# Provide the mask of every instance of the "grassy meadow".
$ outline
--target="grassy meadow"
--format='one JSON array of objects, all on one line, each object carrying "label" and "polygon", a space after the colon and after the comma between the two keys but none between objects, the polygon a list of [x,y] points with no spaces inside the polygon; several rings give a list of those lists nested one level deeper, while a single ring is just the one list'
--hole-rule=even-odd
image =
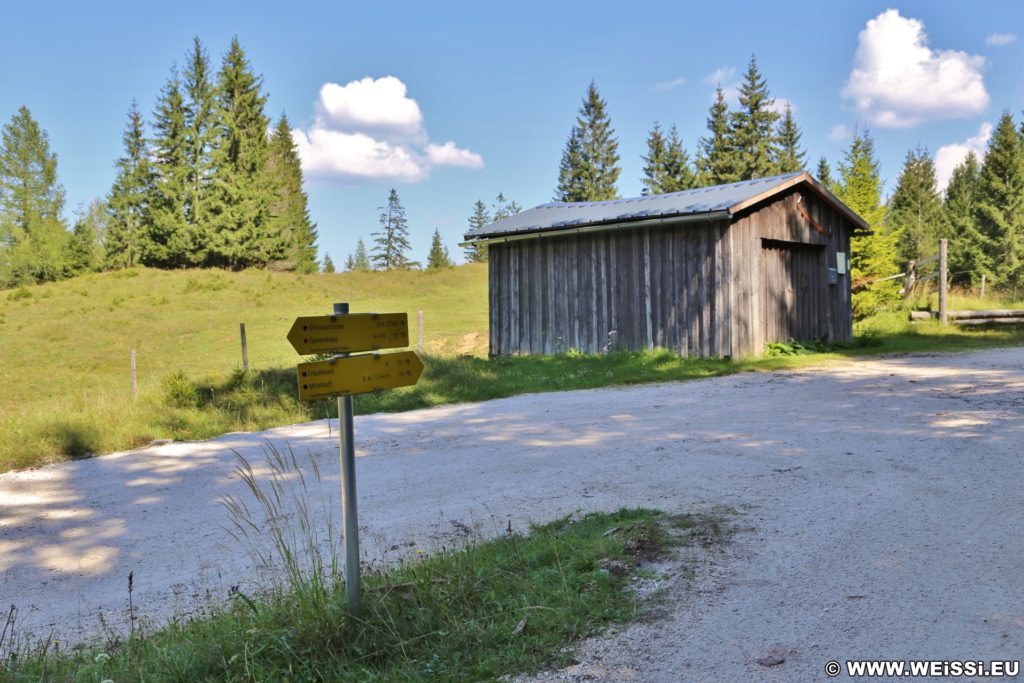
[{"label": "grassy meadow", "polygon": [[[737,361],[683,358],[666,351],[586,356],[571,351],[552,357],[487,359],[487,266],[468,265],[437,272],[412,271],[301,275],[289,273],[136,269],[91,275],[61,282],[0,292],[0,441],[0,471],[145,445],[155,439],[201,439],[232,431],[248,431],[335,415],[334,401],[300,404],[296,399],[295,365],[300,359],[285,338],[295,316],[329,313],[334,302],[348,301],[352,311],[407,312],[414,345],[417,310],[424,310],[424,374],[417,386],[356,397],[356,413],[405,410],[455,402],[478,401],[524,393],[707,377],[737,372],[791,368],[859,354],[972,349],[1024,343],[1021,329],[962,330],[929,322],[910,324],[905,310],[883,313],[856,324],[857,341],[847,347],[777,344],[763,357]],[[1022,307],[1024,301],[980,300],[962,292],[951,297],[952,309]],[[246,323],[251,372],[242,374],[239,325]],[[140,398],[131,399],[129,357],[136,349]],[[936,308],[935,295],[921,295],[912,305]]]}]

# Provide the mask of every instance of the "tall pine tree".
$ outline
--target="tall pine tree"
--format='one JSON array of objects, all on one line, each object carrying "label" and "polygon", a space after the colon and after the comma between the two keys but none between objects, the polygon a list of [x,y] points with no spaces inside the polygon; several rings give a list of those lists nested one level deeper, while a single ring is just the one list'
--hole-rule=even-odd
[{"label": "tall pine tree", "polygon": [[881,203],[882,185],[878,162],[874,156],[874,141],[866,130],[863,134],[855,131],[849,148],[839,166],[840,176],[836,194],[839,199],[868,222],[873,234],[852,239],[850,261],[854,316],[863,317],[899,300],[900,281],[882,279],[899,273],[898,258],[899,231],[891,232],[885,230],[885,206]]},{"label": "tall pine tree", "polygon": [[647,154],[641,157],[644,161],[642,183],[643,187],[642,192],[643,196],[662,194],[665,159],[667,152],[667,142],[659,122],[655,121],[647,139]]},{"label": "tall pine tree", "polygon": [[363,240],[359,238],[355,252],[348,257],[346,261],[346,271],[355,272],[366,272],[372,270],[372,266]]},{"label": "tall pine tree", "polygon": [[618,143],[607,112],[607,104],[600,96],[595,83],[592,81],[585,96],[562,157],[560,165],[559,179],[555,194],[555,201],[572,202],[609,200],[617,197],[616,184],[621,170],[619,166]]},{"label": "tall pine tree", "polygon": [[709,110],[707,121],[708,135],[699,140],[697,163],[699,186],[707,186],[737,182],[740,178],[735,140],[727,104],[722,87],[716,89],[715,99]]},{"label": "tall pine tree", "polygon": [[[491,219],[486,206],[481,200],[477,200],[474,205],[472,213],[468,221],[468,228],[470,231],[482,228],[490,223]],[[486,262],[488,256],[487,245],[469,244],[465,249],[464,255],[467,262],[472,263],[479,263]]]},{"label": "tall pine tree", "polygon": [[975,212],[975,206],[980,178],[980,165],[973,151],[953,171],[945,192],[944,209],[951,234],[949,248],[949,266],[951,279],[956,283],[971,285],[979,282],[982,274],[992,274],[992,264],[989,254],[994,250],[987,237],[979,230]]},{"label": "tall pine tree", "polygon": [[188,182],[185,197],[186,242],[191,248],[189,252],[178,257],[180,261],[194,265],[205,263],[209,256],[207,246],[212,238],[211,217],[216,214],[213,183],[214,171],[214,158],[217,150],[220,112],[212,79],[209,58],[199,38],[194,37],[192,51],[188,54],[184,73],[186,160]]},{"label": "tall pine tree", "polygon": [[752,56],[739,91],[739,109],[730,115],[735,147],[738,181],[774,175],[777,171],[776,160],[779,156],[779,146],[775,128],[780,115],[773,110],[774,100],[770,96],[766,81],[758,70],[756,58]]},{"label": "tall pine tree", "polygon": [[806,155],[799,146],[802,135],[795,121],[791,106],[787,101],[785,111],[779,123],[777,139],[778,139],[778,155],[775,172],[780,174],[801,171],[806,167]]},{"label": "tall pine tree", "polygon": [[648,154],[642,158],[645,162],[642,181],[644,195],[671,193],[696,187],[697,179],[678,133],[677,127],[673,125],[667,137],[663,134],[659,124],[656,121],[647,139]]},{"label": "tall pine tree", "polygon": [[270,123],[264,113],[266,98],[262,92],[262,78],[255,75],[236,36],[223,59],[217,89],[220,106],[220,132],[215,160],[214,183],[218,192],[210,258],[212,264],[236,269],[266,264],[284,257],[287,250],[284,236],[270,231],[276,227],[269,219],[270,189],[265,169],[268,153],[267,129]]},{"label": "tall pine tree", "polygon": [[991,268],[989,274],[999,286],[1017,286],[1024,278],[1024,152],[1020,135],[1009,112],[1004,112],[992,136],[977,186],[975,214],[979,230],[984,237],[987,250],[986,266]]},{"label": "tall pine tree", "polygon": [[946,216],[938,190],[934,163],[926,149],[918,148],[908,152],[894,192],[889,202],[886,218],[889,232],[900,231],[899,252],[900,264],[937,254],[939,238],[949,237]]},{"label": "tall pine tree", "polygon": [[323,273],[334,273],[336,272],[334,263],[327,252],[326,252],[322,262],[321,271]]},{"label": "tall pine tree", "polygon": [[307,273],[316,271],[316,245],[317,235],[316,226],[310,219],[307,196],[302,186],[303,180],[301,164],[286,116],[282,114],[271,138],[267,166],[268,180],[273,193],[269,209],[269,234],[279,236],[286,244],[286,253],[282,264],[285,268]]},{"label": "tall pine tree", "polygon": [[67,244],[67,274],[72,276],[100,270],[104,262],[103,244],[107,230],[108,210],[103,200],[96,199],[85,209],[80,208],[77,212],[77,217]]},{"label": "tall pine tree", "polygon": [[433,236],[427,262],[427,269],[430,270],[449,268],[453,266],[447,247],[443,243],[439,230],[436,227]]},{"label": "tall pine tree", "polygon": [[151,237],[152,203],[157,198],[155,180],[151,166],[149,146],[145,137],[144,120],[134,99],[128,113],[128,122],[122,134],[124,155],[116,161],[116,176],[107,200],[108,217],[106,234],[104,266],[108,268],[130,268],[142,262],[143,253],[147,252],[146,243]]},{"label": "tall pine tree", "polygon": [[0,288],[28,282],[56,280],[64,275],[66,268],[66,244],[68,236],[62,215],[65,193],[57,178],[57,156],[50,151],[48,134],[40,128],[27,107],[22,106],[7,125],[3,125],[0,149]]},{"label": "tall pine tree", "polygon": [[[189,230],[186,218],[186,209],[189,190],[189,176],[186,107],[180,78],[175,65],[170,77],[161,92],[154,117],[153,164],[155,183],[148,205],[149,216],[147,233],[141,244],[141,261],[146,265],[161,267],[183,267],[194,263],[193,255],[205,249],[205,245],[196,243],[196,236]],[[126,143],[127,159],[131,157]],[[110,202],[114,208],[114,197]]]},{"label": "tall pine tree", "polygon": [[381,230],[373,234],[374,240],[374,246],[371,256],[372,261],[377,268],[383,270],[390,270],[400,268],[407,268],[413,265],[408,259],[407,255],[410,249],[410,244],[408,238],[408,227],[404,208],[401,204],[396,190],[391,188],[386,206],[379,207]]},{"label": "tall pine tree", "polygon": [[819,160],[815,175],[818,182],[835,195],[837,190],[836,183],[832,175],[831,168],[825,156],[821,156]]}]

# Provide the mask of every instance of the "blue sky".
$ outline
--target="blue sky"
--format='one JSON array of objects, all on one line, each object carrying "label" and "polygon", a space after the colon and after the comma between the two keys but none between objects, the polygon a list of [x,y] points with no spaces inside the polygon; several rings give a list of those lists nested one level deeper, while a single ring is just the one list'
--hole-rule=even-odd
[{"label": "blue sky", "polygon": [[594,79],[607,103],[622,155],[621,195],[638,196],[646,136],[654,120],[677,125],[691,155],[701,134],[715,85],[737,83],[753,53],[774,97],[792,102],[812,169],[822,154],[836,167],[854,126],[871,128],[889,192],[908,150],[921,144],[949,168],[969,148],[984,149],[986,129],[1007,108],[1019,119],[1024,103],[1024,6],[1013,2],[706,3],[587,3],[529,2],[507,3],[306,3],[296,6],[256,2],[125,3],[100,1],[87,3],[21,3],[3,8],[4,37],[0,44],[0,120],[6,122],[23,103],[49,133],[69,211],[109,191],[129,103],[135,97],[148,116],[173,61],[182,62],[194,36],[201,37],[216,65],[235,34],[264,82],[271,117],[286,111],[304,153],[311,212],[320,229],[320,249],[340,264],[361,236],[368,244],[389,189],[395,186],[408,213],[414,258],[424,259],[435,226],[455,255],[475,199],[491,203],[499,191],[527,208],[552,199],[561,151],[588,83]]}]

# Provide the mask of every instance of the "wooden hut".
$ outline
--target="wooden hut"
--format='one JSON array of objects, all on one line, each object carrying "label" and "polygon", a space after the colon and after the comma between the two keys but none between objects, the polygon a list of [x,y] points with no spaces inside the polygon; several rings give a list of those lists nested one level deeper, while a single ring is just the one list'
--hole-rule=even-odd
[{"label": "wooden hut", "polygon": [[766,342],[792,339],[846,341],[853,337],[849,261],[851,234],[869,228],[865,222],[807,173],[795,173],[668,194],[601,202],[547,203],[467,233],[466,243],[488,245],[491,355],[550,354],[572,349],[593,353],[614,349],[640,350],[662,347],[687,355],[738,358],[763,353]]}]

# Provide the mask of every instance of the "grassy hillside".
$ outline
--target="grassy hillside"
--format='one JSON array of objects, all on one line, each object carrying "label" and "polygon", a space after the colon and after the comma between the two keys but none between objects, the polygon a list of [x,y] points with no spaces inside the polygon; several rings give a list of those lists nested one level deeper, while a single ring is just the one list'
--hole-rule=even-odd
[{"label": "grassy hillside", "polygon": [[[222,386],[241,365],[239,322],[246,324],[251,367],[258,370],[292,371],[299,358],[284,337],[296,316],[329,313],[333,302],[349,301],[352,311],[408,312],[414,345],[417,310],[424,310],[425,350],[435,353],[486,354],[486,266],[468,265],[442,271],[311,275],[266,272],[174,271],[138,269],[92,275],[56,283],[0,292],[0,432],[0,470],[35,463],[43,452],[57,456],[123,448],[148,442],[152,438],[183,436],[173,425],[153,420],[150,412],[170,394],[179,404],[193,399],[176,395],[175,381],[185,377],[199,385]],[[283,405],[225,426],[225,430],[264,427],[288,418],[309,419],[299,405]],[[136,352],[141,401],[131,402],[129,360],[133,348]],[[207,437],[212,432],[202,429],[188,433]]]},{"label": "grassy hillside", "polygon": [[[330,313],[332,302],[349,301],[352,311],[408,311],[414,344],[417,310],[425,313],[425,372],[415,387],[358,396],[354,405],[358,414],[411,409],[455,402],[477,401],[526,393],[707,377],[738,372],[798,367],[852,354],[973,349],[1024,342],[1024,329],[962,330],[932,322],[910,324],[905,311],[889,311],[857,324],[858,343],[845,348],[786,344],[773,344],[768,356],[740,361],[682,358],[664,350],[588,357],[571,351],[555,357],[522,357],[487,360],[486,266],[470,265],[435,273],[407,272],[318,275],[254,272],[129,270],[0,293],[0,471],[142,445],[154,439],[201,439],[231,431],[248,431],[335,415],[335,402],[298,403],[294,365],[300,360],[285,338],[295,316]],[[238,323],[246,322],[252,372],[242,374]],[[956,297],[955,308],[1001,307],[1015,302]],[[129,362],[131,349],[137,351],[140,399],[131,400]]]}]

